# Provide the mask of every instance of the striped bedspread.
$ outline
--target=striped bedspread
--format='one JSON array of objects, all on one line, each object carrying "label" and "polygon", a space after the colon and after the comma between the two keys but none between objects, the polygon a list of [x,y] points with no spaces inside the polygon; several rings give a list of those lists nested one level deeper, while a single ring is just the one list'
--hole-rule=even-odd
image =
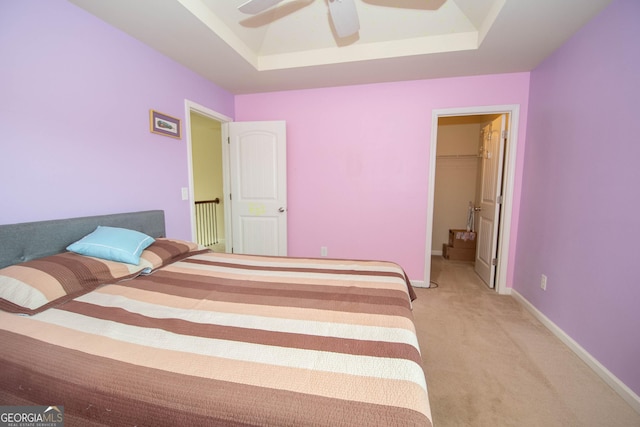
[{"label": "striped bedspread", "polygon": [[408,282],[402,269],[394,263],[271,257],[208,253],[196,255],[162,268],[152,274],[116,284],[104,286],[70,301],[27,318],[0,311],[0,405],[64,405],[66,425],[224,425],[431,426],[431,416],[424,373],[412,316]]}]

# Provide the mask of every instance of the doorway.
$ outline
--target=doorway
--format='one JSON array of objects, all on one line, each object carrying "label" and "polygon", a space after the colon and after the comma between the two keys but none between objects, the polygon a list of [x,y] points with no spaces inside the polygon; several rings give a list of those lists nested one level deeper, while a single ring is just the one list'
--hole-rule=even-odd
[{"label": "doorway", "polygon": [[225,138],[223,134],[223,124],[231,122],[232,119],[198,104],[185,100],[185,129],[187,137],[189,168],[189,181],[191,229],[191,237],[193,241],[208,247],[217,252],[231,252],[231,244],[227,242],[227,237],[231,236],[230,203],[228,203],[229,186],[228,169],[228,156],[226,144],[221,143]]},{"label": "doorway", "polygon": [[[502,106],[476,107],[458,109],[434,110],[432,118],[432,130],[429,177],[429,202],[427,212],[427,247],[425,261],[425,283],[430,283],[431,263],[431,254],[438,255],[444,250],[443,243],[448,241],[449,228],[457,228],[466,229],[470,202],[472,207],[476,207],[479,179],[467,179],[473,176],[480,176],[483,152],[480,138],[483,125],[504,114],[507,118],[508,144],[502,165],[501,194],[501,212],[496,229],[496,246],[495,272],[490,282],[499,294],[508,294],[509,290],[506,285],[509,251],[509,245],[514,174],[516,155],[519,106],[515,105]],[[458,171],[462,176],[457,183],[464,189],[457,194],[456,206],[450,207],[458,215],[450,227],[443,225],[442,216],[447,207],[439,206],[442,198],[436,198],[436,174],[439,169],[438,162],[448,164],[450,170],[445,170],[445,175],[455,176]],[[457,143],[447,146],[439,147],[439,132],[445,138],[446,132],[439,126],[443,123],[455,124],[454,133],[476,132],[474,140],[465,145]],[[444,173],[439,173],[441,180]],[[472,218],[478,218],[472,213]]]},{"label": "doorway", "polygon": [[[235,122],[230,118],[189,100],[185,100],[185,131],[187,138],[190,212],[192,241],[198,242],[198,223],[196,203],[203,198],[207,201],[217,201],[214,205],[217,228],[218,251],[229,253],[247,253],[286,256],[287,252],[286,148],[286,121]],[[220,141],[220,149],[214,149],[222,158],[217,162],[205,162],[204,169],[216,169],[215,177],[206,180],[222,180],[222,197],[218,196],[221,186],[216,186],[217,193],[203,192],[197,183],[197,160],[198,150],[196,140],[200,121],[214,135],[207,139]]]},{"label": "doorway", "polygon": [[489,114],[440,117],[438,123],[438,132],[434,200],[434,213],[432,243],[432,255],[441,255],[448,259],[475,263],[475,270],[488,287],[493,288],[495,284],[493,279],[495,268],[491,262],[495,255],[496,246],[493,242],[499,221],[500,204],[491,204],[497,194],[501,194],[501,185],[496,189],[502,175],[502,151],[495,150],[494,145],[502,131],[502,123],[508,121],[507,114]]},{"label": "doorway", "polygon": [[194,188],[194,195],[193,202],[195,206],[196,234],[196,242],[211,249],[215,252],[226,252],[226,246],[224,228],[225,221],[224,214],[225,201],[223,187],[224,178],[222,171],[222,135],[220,122],[192,111],[190,115],[191,125],[192,157]]}]

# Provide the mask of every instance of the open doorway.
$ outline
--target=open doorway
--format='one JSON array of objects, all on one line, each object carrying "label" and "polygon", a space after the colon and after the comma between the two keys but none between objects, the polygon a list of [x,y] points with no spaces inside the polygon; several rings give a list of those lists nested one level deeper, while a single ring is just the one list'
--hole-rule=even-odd
[{"label": "open doorway", "polygon": [[226,252],[225,223],[224,210],[225,202],[223,185],[224,181],[222,169],[223,162],[222,147],[222,131],[220,122],[196,112],[190,111],[191,128],[193,187],[194,195],[193,202],[195,206],[196,242],[209,248],[216,252]]},{"label": "open doorway", "polygon": [[[473,263],[477,273],[489,288],[494,288],[495,266],[491,264],[497,250],[497,233],[499,221],[500,205],[488,204],[503,192],[501,182],[504,150],[496,150],[493,143],[502,135],[503,123],[508,123],[508,114],[484,114],[440,117],[438,121],[432,245],[432,255],[442,255],[445,259]],[[495,212],[484,212],[493,208]]]},{"label": "open doorway", "polygon": [[228,198],[228,156],[223,129],[223,124],[228,123],[231,119],[210,109],[187,100],[185,102],[186,124],[185,128],[187,137],[189,164],[189,179],[192,240],[217,252],[230,252],[231,245],[227,238],[231,235],[230,204]]},{"label": "open doorway", "polygon": [[[450,236],[450,229],[458,229],[466,231],[470,210],[479,206],[479,196],[483,194],[480,188],[480,180],[482,169],[486,167],[487,157],[496,156],[496,153],[486,153],[483,141],[487,133],[487,124],[492,123],[499,117],[504,117],[505,127],[498,133],[508,140],[506,147],[501,156],[504,160],[499,166],[502,173],[499,182],[499,194],[495,194],[500,214],[496,218],[495,232],[493,236],[495,257],[492,261],[495,271],[488,284],[502,294],[508,294],[509,290],[506,285],[509,256],[509,246],[515,161],[516,156],[519,109],[518,105],[475,107],[459,109],[433,110],[429,184],[429,203],[427,211],[427,248],[425,260],[425,282],[430,284],[431,264],[431,256],[442,254]],[[436,186],[443,181],[454,181],[454,189],[438,190]],[[472,210],[471,217],[477,220],[478,216]],[[467,141],[462,140],[461,135],[468,135]],[[472,252],[481,253],[474,248]]]}]

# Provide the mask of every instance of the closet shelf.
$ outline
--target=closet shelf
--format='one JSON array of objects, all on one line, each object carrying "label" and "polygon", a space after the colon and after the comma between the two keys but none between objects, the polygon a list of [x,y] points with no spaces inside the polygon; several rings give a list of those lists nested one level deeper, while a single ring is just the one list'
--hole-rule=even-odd
[{"label": "closet shelf", "polygon": [[457,159],[455,158],[463,159],[480,158],[481,156],[474,154],[459,155],[457,154],[452,154],[448,155],[436,155],[436,158],[442,158]]}]

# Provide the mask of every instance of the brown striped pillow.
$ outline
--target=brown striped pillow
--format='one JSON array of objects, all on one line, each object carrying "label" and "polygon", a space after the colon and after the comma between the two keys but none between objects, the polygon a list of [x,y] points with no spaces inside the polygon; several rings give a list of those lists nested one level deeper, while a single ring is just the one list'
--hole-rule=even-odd
[{"label": "brown striped pillow", "polygon": [[208,252],[210,250],[205,247],[196,243],[175,239],[161,238],[157,238],[154,243],[144,250],[140,257],[140,265],[144,267],[143,274],[147,274],[159,268],[198,253]]},{"label": "brown striped pillow", "polygon": [[144,267],[125,263],[84,256],[69,252],[41,258],[14,265],[0,269],[0,309],[11,312],[31,315],[89,292],[101,285],[116,282],[137,276]]}]

